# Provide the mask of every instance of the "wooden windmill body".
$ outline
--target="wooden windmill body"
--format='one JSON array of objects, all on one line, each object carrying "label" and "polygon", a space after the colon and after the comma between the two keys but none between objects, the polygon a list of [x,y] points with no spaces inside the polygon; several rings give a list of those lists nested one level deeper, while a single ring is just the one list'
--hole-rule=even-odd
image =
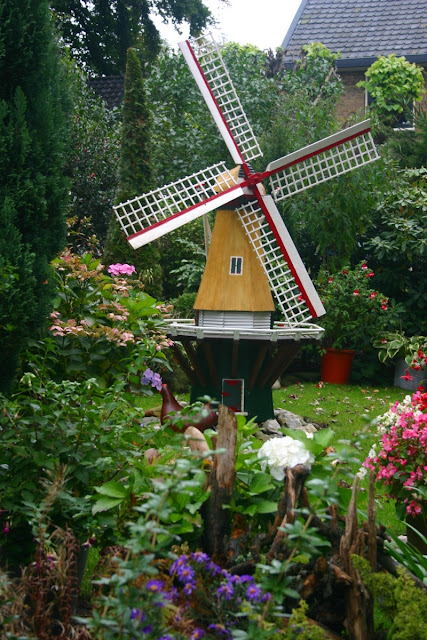
[{"label": "wooden windmill body", "polygon": [[[174,341],[175,354],[192,385],[192,401],[206,394],[233,408],[261,421],[274,416],[271,386],[287,367],[300,348],[302,340],[319,340],[324,330],[310,321],[324,314],[324,309],[276,206],[275,202],[378,159],[367,120],[270,163],[262,174],[254,174],[248,162],[262,155],[224,64],[220,51],[213,40],[203,37],[179,44],[183,54],[236,165],[230,172],[220,163],[115,207],[116,214],[132,246],[137,248],[213,210],[217,211],[205,269],[194,307],[196,314],[196,321],[172,320],[168,330]],[[266,195],[262,182],[269,179],[272,196]],[[272,313],[277,308],[283,320],[272,323]]]}]

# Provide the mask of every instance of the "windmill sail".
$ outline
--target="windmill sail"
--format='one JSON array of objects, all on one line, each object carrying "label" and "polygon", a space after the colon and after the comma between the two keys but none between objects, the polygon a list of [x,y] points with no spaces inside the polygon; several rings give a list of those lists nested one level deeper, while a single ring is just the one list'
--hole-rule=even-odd
[{"label": "windmill sail", "polygon": [[185,178],[137,197],[115,206],[114,210],[130,244],[136,249],[197,218],[241,196],[244,192],[222,162],[201,171],[197,172]]},{"label": "windmill sail", "polygon": [[314,186],[377,160],[379,156],[371,135],[369,119],[364,121],[330,136],[270,163],[262,177],[269,177],[272,193],[275,200],[279,201]]},{"label": "windmill sail", "polygon": [[271,290],[286,321],[290,325],[297,325],[308,321],[311,317],[315,318],[323,315],[325,311],[323,306],[276,206],[271,196],[263,196],[261,204],[255,202],[239,207],[236,211],[254,250],[267,276]]},{"label": "windmill sail", "polygon": [[213,118],[219,129],[234,161],[239,165],[244,161],[248,162],[263,155],[244,111],[218,47],[212,37],[203,37],[191,40],[191,44],[187,41],[180,43],[179,46],[204,98]]}]

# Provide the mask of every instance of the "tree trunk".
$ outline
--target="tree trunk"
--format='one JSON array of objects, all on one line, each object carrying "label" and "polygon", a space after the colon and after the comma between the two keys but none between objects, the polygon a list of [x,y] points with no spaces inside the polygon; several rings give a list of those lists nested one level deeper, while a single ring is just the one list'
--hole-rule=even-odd
[{"label": "tree trunk", "polygon": [[205,550],[219,562],[226,560],[226,542],[230,533],[230,518],[231,514],[229,509],[224,509],[224,505],[230,504],[235,478],[235,451],[237,436],[237,421],[235,413],[225,405],[220,405],[219,410],[218,425],[217,450],[226,450],[222,453],[219,453],[215,456],[211,473],[209,479],[210,496],[204,507],[204,531]]}]

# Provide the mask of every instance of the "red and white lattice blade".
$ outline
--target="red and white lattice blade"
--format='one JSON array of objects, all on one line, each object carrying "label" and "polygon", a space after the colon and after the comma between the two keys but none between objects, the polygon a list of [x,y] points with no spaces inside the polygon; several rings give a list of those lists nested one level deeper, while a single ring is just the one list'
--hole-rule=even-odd
[{"label": "red and white lattice blade", "polygon": [[243,194],[243,189],[237,184],[235,179],[226,168],[223,163],[219,163],[178,181],[164,186],[115,206],[114,211],[127,237],[128,241],[135,249],[144,245],[215,209],[220,208]]},{"label": "red and white lattice blade", "polygon": [[275,200],[279,201],[326,181],[377,160],[379,156],[370,131],[370,121],[366,120],[358,124],[339,132],[270,163],[267,167],[264,175],[269,176],[272,193]]},{"label": "red and white lattice blade", "polygon": [[216,124],[236,164],[241,164],[263,155],[236,92],[218,47],[211,35],[179,43],[180,48]]},{"label": "red and white lattice blade", "polygon": [[325,310],[301,259],[289,233],[271,196],[263,196],[256,202],[250,203],[237,209],[240,220],[267,276],[273,294],[286,321],[289,326],[295,326],[306,322],[311,318],[316,318],[324,314]]}]

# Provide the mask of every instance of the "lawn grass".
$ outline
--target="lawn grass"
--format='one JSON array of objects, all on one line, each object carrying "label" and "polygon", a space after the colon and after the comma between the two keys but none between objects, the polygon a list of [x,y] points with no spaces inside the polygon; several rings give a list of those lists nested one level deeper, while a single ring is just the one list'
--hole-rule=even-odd
[{"label": "lawn grass", "polygon": [[[346,440],[354,443],[355,453],[360,462],[352,464],[352,471],[356,473],[360,465],[366,457],[373,444],[379,440],[375,425],[371,424],[372,420],[385,412],[397,401],[402,401],[409,391],[394,387],[373,387],[365,385],[340,385],[308,382],[289,385],[273,392],[273,403],[275,408],[286,409],[303,417],[307,422],[311,422],[323,427],[331,427],[336,435],[336,440]],[[381,487],[377,487],[377,519],[393,532],[399,534],[404,533],[405,525],[396,519],[394,503],[385,498]],[[161,395],[154,392],[153,396],[139,396],[135,403],[145,411],[161,407]],[[359,508],[364,511],[367,500],[367,490],[368,482],[366,478],[360,481]],[[178,401],[189,401],[189,395],[178,395]]]},{"label": "lawn grass", "polygon": [[[373,419],[386,412],[393,403],[403,400],[408,391],[395,387],[371,387],[360,385],[339,385],[323,383],[306,383],[302,384],[293,384],[273,392],[273,400],[275,408],[283,408],[302,416],[307,421],[332,428],[336,435],[336,440],[345,440],[353,443],[356,457],[363,463],[373,444],[379,440],[375,425],[371,424]],[[378,485],[376,491],[377,519],[395,534],[405,533],[405,525],[396,519],[394,502],[385,498],[383,488]],[[368,477],[360,480],[360,492],[358,504],[360,510],[365,512],[368,495]],[[352,468],[353,474],[358,471],[359,463],[353,463]]]}]

